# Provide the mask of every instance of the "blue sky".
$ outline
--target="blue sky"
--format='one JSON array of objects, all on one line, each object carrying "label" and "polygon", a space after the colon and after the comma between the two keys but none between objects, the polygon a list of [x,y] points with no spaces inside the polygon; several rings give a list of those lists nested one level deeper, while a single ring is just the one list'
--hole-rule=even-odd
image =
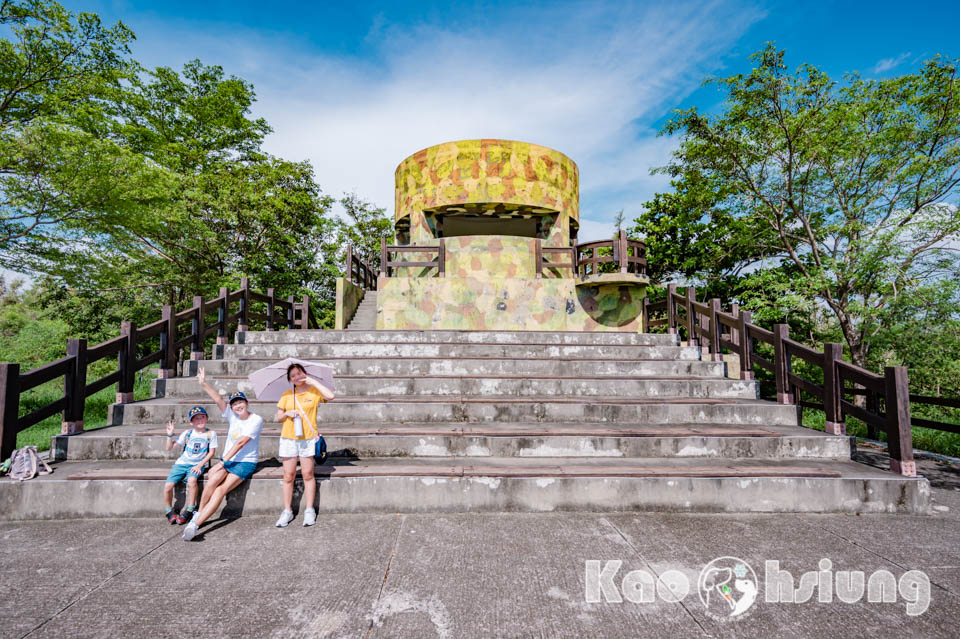
[{"label": "blue sky", "polygon": [[194,56],[253,82],[259,95],[255,114],[265,116],[274,128],[265,149],[288,159],[312,161],[322,190],[335,196],[351,190],[393,212],[393,170],[404,157],[424,147],[444,141],[478,137],[499,137],[540,143],[566,153],[580,166],[582,240],[608,235],[615,212],[623,208],[628,220],[636,216],[653,193],[668,186],[661,176],[650,176],[649,169],[666,163],[675,142],[656,133],[674,107],[718,108],[720,96],[715,89],[700,87],[703,77],[749,71],[748,55],[772,40],[787,51],[788,64],[813,63],[835,77],[852,70],[872,78],[912,72],[931,55],[960,56],[956,26],[960,20],[959,2],[814,2],[804,1],[659,2],[441,3],[396,1],[387,3],[342,2],[98,1],[64,2],[70,10],[97,12],[107,22],[122,20],[138,34],[133,55],[145,65],[178,67]]}]

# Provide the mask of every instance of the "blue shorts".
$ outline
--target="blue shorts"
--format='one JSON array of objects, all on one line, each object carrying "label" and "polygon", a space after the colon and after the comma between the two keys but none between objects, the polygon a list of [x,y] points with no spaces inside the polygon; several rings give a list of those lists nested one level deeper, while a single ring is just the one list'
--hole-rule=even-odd
[{"label": "blue shorts", "polygon": [[166,482],[175,484],[185,480],[188,476],[191,477],[198,478],[202,475],[202,471],[199,475],[191,470],[196,464],[174,464],[171,469],[166,479]]},{"label": "blue shorts", "polygon": [[254,462],[247,462],[225,461],[223,464],[226,471],[237,476],[243,480],[249,479],[255,472],[257,464]]}]

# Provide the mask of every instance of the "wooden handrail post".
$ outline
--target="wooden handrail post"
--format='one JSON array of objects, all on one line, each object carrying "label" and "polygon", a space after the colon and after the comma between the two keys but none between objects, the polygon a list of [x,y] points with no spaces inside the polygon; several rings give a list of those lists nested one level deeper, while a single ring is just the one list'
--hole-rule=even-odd
[{"label": "wooden handrail post", "polygon": [[218,326],[216,342],[219,345],[227,343],[227,319],[229,308],[228,300],[229,296],[229,288],[225,287],[221,287],[219,291],[219,297],[220,303],[218,307]]},{"label": "wooden handrail post", "polygon": [[127,321],[121,322],[120,335],[126,338],[123,346],[118,355],[118,365],[119,377],[116,396],[116,403],[123,404],[134,402],[134,371],[136,359],[136,323]]},{"label": "wooden handrail post", "polygon": [[909,390],[907,368],[902,366],[885,367],[885,391],[886,431],[891,470],[903,476],[916,477],[916,466],[913,455]]},{"label": "wooden handrail post", "polygon": [[191,360],[200,360],[204,359],[204,340],[203,336],[204,330],[204,301],[202,296],[195,296],[193,299],[193,307],[194,315],[191,321],[191,333],[193,338],[190,357]]},{"label": "wooden handrail post", "polygon": [[247,331],[249,326],[248,320],[249,310],[249,303],[250,299],[249,294],[249,278],[245,277],[241,279],[241,289],[242,293],[240,299],[240,312],[241,314],[239,320],[238,331]]},{"label": "wooden handrail post", "polygon": [[709,328],[710,338],[710,347],[711,359],[714,361],[723,361],[722,347],[720,339],[721,333],[721,327],[718,316],[721,309],[721,302],[719,298],[712,298],[710,302]]},{"label": "wooden handrail post", "polygon": [[439,238],[438,257],[439,277],[445,277],[445,241],[443,237]]},{"label": "wooden handrail post", "polygon": [[788,374],[790,370],[790,364],[783,340],[789,337],[789,326],[786,324],[775,324],[773,328],[774,338],[774,368],[777,398],[777,403],[782,404],[794,404],[794,399],[793,394],[789,383]]},{"label": "wooden handrail post", "polygon": [[387,245],[387,241],[386,237],[381,237],[381,275],[388,277],[390,276],[389,269],[388,256]]},{"label": "wooden handrail post", "polygon": [[740,364],[741,380],[750,380],[754,379],[751,355],[753,351],[753,340],[749,333],[748,326],[751,321],[751,311],[741,311],[738,316],[738,323]]},{"label": "wooden handrail post", "polygon": [[688,286],[686,290],[686,312],[687,334],[687,342],[688,346],[695,346],[699,345],[699,340],[695,331],[696,327],[696,312],[694,311],[693,304],[696,299],[696,288]]},{"label": "wooden handrail post", "polygon": [[346,252],[345,256],[346,260],[346,271],[347,277],[349,281],[354,282],[353,273],[353,252],[352,245],[348,244],[346,248]]},{"label": "wooden handrail post", "polygon": [[676,291],[676,285],[670,283],[667,287],[667,321],[668,319],[667,332],[670,334],[677,334],[677,316],[675,302],[673,297]]},{"label": "wooden handrail post", "polygon": [[309,296],[305,295],[304,294],[303,299],[301,306],[301,316],[299,328],[305,330],[309,328]]},{"label": "wooden handrail post", "polygon": [[0,363],[0,460],[9,458],[16,447],[16,441],[19,430],[18,426],[19,416],[19,401],[20,391],[19,386],[20,366],[16,363]]},{"label": "wooden handrail post", "polygon": [[649,299],[645,296],[642,301],[641,314],[641,331],[645,333],[649,333]]},{"label": "wooden handrail post", "polygon": [[840,401],[842,397],[837,362],[842,360],[843,346],[838,343],[825,343],[824,348],[824,365],[823,369],[824,379],[823,383],[824,395],[825,432],[836,435],[844,435],[846,431]]},{"label": "wooden handrail post", "polygon": [[160,369],[158,371],[158,378],[171,378],[175,376],[176,370],[176,352],[174,345],[177,340],[175,310],[173,306],[165,304],[162,308],[161,316],[165,324],[164,330],[160,335],[162,356]]},{"label": "wooden handrail post", "polygon": [[288,306],[286,310],[287,314],[287,329],[294,329],[296,326],[296,321],[295,314],[296,306],[295,297],[291,295],[287,297]]},{"label": "wooden handrail post", "polygon": [[[740,334],[739,330],[730,329],[730,339],[733,345],[739,346],[740,342]],[[731,313],[739,322],[739,317],[740,311],[738,303],[731,303]]]},{"label": "wooden handrail post", "polygon": [[620,273],[628,273],[629,261],[628,256],[626,232],[622,228],[619,232],[618,242],[619,246],[619,269]]},{"label": "wooden handrail post", "polygon": [[65,376],[64,383],[64,397],[66,401],[66,405],[63,411],[61,433],[63,435],[69,435],[83,431],[83,421],[86,392],[87,352],[87,343],[85,339],[67,339],[67,356],[73,358],[70,370]]},{"label": "wooden handrail post", "polygon": [[543,258],[542,257],[542,240],[538,238],[534,240],[535,244],[535,279],[542,279]]},{"label": "wooden handrail post", "polygon": [[269,331],[273,330],[274,323],[273,321],[275,306],[275,288],[267,288],[267,294],[268,298],[266,316],[267,316],[265,330]]}]

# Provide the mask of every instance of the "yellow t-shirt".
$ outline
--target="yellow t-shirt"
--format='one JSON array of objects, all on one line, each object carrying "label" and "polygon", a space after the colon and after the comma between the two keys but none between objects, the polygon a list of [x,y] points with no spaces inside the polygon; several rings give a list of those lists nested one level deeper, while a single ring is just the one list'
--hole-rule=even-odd
[{"label": "yellow t-shirt", "polygon": [[[283,422],[281,436],[283,438],[304,440],[312,438],[320,434],[310,426],[317,424],[317,408],[320,403],[326,403],[326,398],[315,388],[311,386],[304,392],[297,392],[296,399],[299,403],[300,407],[309,419],[303,420],[303,434],[300,438],[295,435],[294,419],[286,417]],[[297,407],[292,389],[284,393],[278,403],[278,408],[284,411],[297,410]]]}]

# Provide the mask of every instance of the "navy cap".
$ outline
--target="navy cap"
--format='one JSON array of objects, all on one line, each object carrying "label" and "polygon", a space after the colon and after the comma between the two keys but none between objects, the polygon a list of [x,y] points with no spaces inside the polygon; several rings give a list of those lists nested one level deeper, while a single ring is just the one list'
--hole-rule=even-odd
[{"label": "navy cap", "polygon": [[198,415],[208,416],[207,411],[203,407],[199,406],[193,406],[188,412],[188,421],[194,417]]},{"label": "navy cap", "polygon": [[246,395],[242,392],[238,392],[231,394],[228,399],[228,404],[232,405],[235,400],[241,400],[248,401]]}]

